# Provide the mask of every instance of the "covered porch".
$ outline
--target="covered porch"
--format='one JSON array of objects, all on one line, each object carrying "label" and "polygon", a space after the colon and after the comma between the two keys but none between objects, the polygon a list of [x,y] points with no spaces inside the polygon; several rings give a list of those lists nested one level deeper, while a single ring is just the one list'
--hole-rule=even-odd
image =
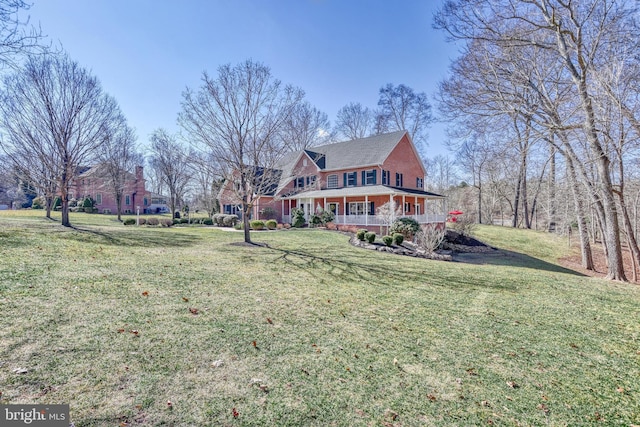
[{"label": "covered porch", "polygon": [[[411,217],[421,224],[446,223],[446,205],[444,196],[419,190],[403,189],[379,185],[377,186],[351,187],[337,189],[315,190],[300,193],[283,198],[281,202],[282,222],[291,222],[291,210],[297,208],[302,209],[306,220],[319,211],[326,210],[333,212],[335,216],[334,224],[353,225],[366,227],[371,226],[377,227],[389,225],[398,217]],[[393,210],[387,209],[387,214],[381,215],[379,208],[388,203],[396,206]]]}]

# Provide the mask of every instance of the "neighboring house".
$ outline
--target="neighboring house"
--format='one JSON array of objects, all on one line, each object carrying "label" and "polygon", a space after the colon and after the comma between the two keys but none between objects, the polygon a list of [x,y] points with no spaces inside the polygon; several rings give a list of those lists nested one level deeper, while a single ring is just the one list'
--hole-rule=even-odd
[{"label": "neighboring house", "polygon": [[[376,215],[376,209],[391,201],[403,212],[399,215],[412,217],[421,223],[444,223],[446,219],[444,197],[424,190],[425,169],[415,147],[406,131],[399,131],[343,142],[314,147],[287,155],[277,166],[279,181],[268,194],[260,197],[253,207],[252,218],[264,218],[266,212],[282,222],[290,222],[292,209],[298,208],[303,210],[307,219],[312,214],[322,210],[331,210],[335,215],[335,224],[356,225],[371,229],[385,225]],[[220,203],[223,212],[240,214],[242,206],[228,183],[220,192]]]},{"label": "neighboring house", "polygon": [[[117,213],[117,206],[113,190],[105,177],[105,173],[100,164],[89,168],[84,168],[72,185],[69,198],[79,199],[89,196],[93,199],[95,208],[97,208],[99,213],[112,214]],[[127,172],[122,199],[121,209],[123,214],[136,214],[139,207],[141,213],[160,213],[169,212],[165,197],[146,191],[142,166],[137,166],[134,173]]]}]

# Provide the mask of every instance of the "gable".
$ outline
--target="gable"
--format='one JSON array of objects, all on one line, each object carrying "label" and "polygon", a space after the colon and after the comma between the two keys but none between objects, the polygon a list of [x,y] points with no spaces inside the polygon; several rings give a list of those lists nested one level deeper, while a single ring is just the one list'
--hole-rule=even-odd
[{"label": "gable", "polygon": [[411,141],[407,132],[385,159],[382,163],[384,169],[388,169],[400,171],[405,171],[419,177],[422,177],[426,175],[426,170],[422,161],[414,145]]}]

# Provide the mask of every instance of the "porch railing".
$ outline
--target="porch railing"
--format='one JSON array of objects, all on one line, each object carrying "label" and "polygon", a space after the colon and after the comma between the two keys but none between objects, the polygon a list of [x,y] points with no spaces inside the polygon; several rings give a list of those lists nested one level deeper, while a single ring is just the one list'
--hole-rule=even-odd
[{"label": "porch railing", "polygon": [[[375,216],[369,215],[337,215],[334,220],[335,224],[358,225],[385,226],[385,223]],[[421,215],[406,215],[402,217],[409,217],[415,219],[419,224],[440,223],[444,223],[446,220],[446,215],[426,214]],[[288,215],[284,215],[282,219],[283,223],[290,223],[292,218]]]}]

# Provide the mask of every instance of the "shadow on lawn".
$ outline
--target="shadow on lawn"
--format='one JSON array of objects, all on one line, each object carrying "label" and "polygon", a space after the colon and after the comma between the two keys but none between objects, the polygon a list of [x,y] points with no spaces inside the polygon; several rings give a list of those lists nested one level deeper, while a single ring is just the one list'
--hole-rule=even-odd
[{"label": "shadow on lawn", "polygon": [[180,233],[163,233],[153,229],[145,230],[139,230],[134,235],[126,230],[118,231],[113,230],[105,231],[98,229],[75,227],[71,227],[79,233],[70,233],[67,238],[83,243],[101,244],[105,245],[135,247],[184,247],[191,246],[202,239],[198,236]]},{"label": "shadow on lawn", "polygon": [[[269,249],[281,253],[274,261],[281,260],[289,266],[300,269],[321,279],[330,276],[352,281],[358,280],[388,286],[394,282],[406,285],[422,285],[452,287],[479,287],[499,290],[518,291],[519,284],[512,280],[489,280],[483,275],[460,274],[443,276],[430,274],[432,264],[425,264],[423,269],[418,262],[412,267],[401,267],[392,259],[395,255],[383,258],[373,256],[364,250],[362,254],[352,253],[344,257],[332,256],[327,249],[320,248],[284,249],[267,245]],[[490,265],[521,268],[528,268],[583,277],[581,273],[523,254],[504,250],[498,250],[493,253],[459,254],[454,257],[455,262],[477,265]],[[448,263],[455,270],[456,263]]]},{"label": "shadow on lawn", "polygon": [[459,253],[452,255],[455,262],[478,265],[490,265],[527,268],[546,271],[573,275],[583,277],[587,277],[579,272],[529,256],[525,254],[501,249],[490,252],[474,253]]},{"label": "shadow on lawn", "polygon": [[452,288],[458,287],[473,288],[479,287],[510,291],[518,291],[519,284],[511,282],[486,281],[486,277],[458,275],[445,277],[431,274],[427,264],[423,269],[418,262],[413,268],[398,268],[391,258],[382,259],[378,257],[369,256],[364,250],[362,255],[351,254],[347,257],[340,258],[327,255],[327,251],[299,250],[291,250],[268,246],[268,248],[282,254],[273,261],[281,260],[289,266],[300,269],[321,279],[329,277],[335,277],[352,282],[359,281],[366,282],[372,285],[393,286],[416,286],[420,287],[433,286]]}]

